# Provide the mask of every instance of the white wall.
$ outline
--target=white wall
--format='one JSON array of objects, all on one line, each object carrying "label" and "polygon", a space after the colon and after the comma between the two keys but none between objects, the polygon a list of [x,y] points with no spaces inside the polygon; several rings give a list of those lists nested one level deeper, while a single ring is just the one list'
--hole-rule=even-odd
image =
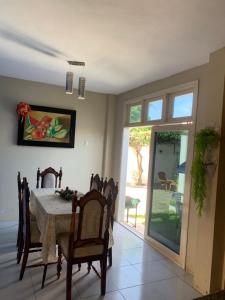
[{"label": "white wall", "polygon": [[158,173],[164,171],[168,180],[176,180],[175,176],[177,173],[176,168],[178,164],[177,160],[178,156],[177,151],[179,151],[179,147],[171,144],[158,144],[157,143],[155,152],[156,158],[155,156],[154,176],[154,182],[159,182]]},{"label": "white wall", "polygon": [[[72,95],[65,95],[64,88],[51,85],[47,85],[4,77],[0,77],[0,168],[0,220],[17,220],[18,204],[16,180],[17,172],[21,170],[21,175],[27,177],[31,188],[35,186],[36,182],[36,173],[38,166],[42,169],[51,166],[57,170],[62,166],[63,170],[62,184],[84,192],[88,191],[91,173],[102,173],[103,167],[108,169],[108,175],[110,175],[110,165],[111,161],[110,152],[114,125],[111,123],[110,130],[105,131],[105,123],[109,120],[114,120],[114,113],[115,97],[102,94],[87,92],[87,100],[84,101],[78,100]],[[77,115],[75,135],[75,148],[69,149],[61,148],[17,146],[17,123],[16,106],[20,101],[24,101],[30,104],[61,108],[74,109],[77,111]],[[107,137],[107,145],[105,145],[105,137]],[[111,110],[107,113],[107,107]],[[103,163],[103,157],[107,158]]]}]

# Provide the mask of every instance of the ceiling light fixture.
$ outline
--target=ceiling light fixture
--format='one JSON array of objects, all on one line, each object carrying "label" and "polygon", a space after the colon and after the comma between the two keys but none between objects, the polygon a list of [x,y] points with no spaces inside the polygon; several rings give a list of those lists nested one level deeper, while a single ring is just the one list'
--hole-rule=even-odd
[{"label": "ceiling light fixture", "polygon": [[85,99],[85,85],[86,81],[85,77],[79,77],[79,81],[78,92],[78,99],[83,100]]},{"label": "ceiling light fixture", "polygon": [[[69,71],[67,72],[66,73],[66,94],[73,94],[73,72]],[[85,84],[86,80],[85,77],[79,77],[78,94],[78,99],[85,99]],[[66,62],[71,66],[85,66],[85,62],[78,61],[74,61],[70,60]]]},{"label": "ceiling light fixture", "polygon": [[73,72],[66,72],[66,94],[73,94]]}]

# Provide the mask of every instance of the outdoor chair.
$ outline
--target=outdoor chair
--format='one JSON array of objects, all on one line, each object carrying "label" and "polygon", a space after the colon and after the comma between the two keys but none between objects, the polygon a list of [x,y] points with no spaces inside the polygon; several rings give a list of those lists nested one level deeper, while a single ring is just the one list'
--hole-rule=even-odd
[{"label": "outdoor chair", "polygon": [[129,209],[135,209],[135,219],[134,226],[136,229],[137,213],[137,209],[139,202],[140,204],[140,199],[131,197],[132,196],[126,196],[125,203],[125,209],[127,209],[127,224],[129,220]]},{"label": "outdoor chair", "polygon": [[166,176],[166,173],[162,171],[160,172],[158,172],[158,177],[160,185],[160,188],[165,190],[166,191],[170,191],[172,188],[175,192],[176,190],[177,185],[176,182],[173,180],[168,180]]}]

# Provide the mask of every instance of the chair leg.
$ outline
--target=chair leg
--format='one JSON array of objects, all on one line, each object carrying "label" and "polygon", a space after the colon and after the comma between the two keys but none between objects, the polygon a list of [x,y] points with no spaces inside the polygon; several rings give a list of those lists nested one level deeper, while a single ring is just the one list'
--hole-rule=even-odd
[{"label": "chair leg", "polygon": [[20,233],[20,226],[18,226],[17,240],[16,246],[18,247],[19,246],[20,238],[21,238]]},{"label": "chair leg", "polygon": [[24,238],[20,237],[18,242],[17,257],[17,264],[19,264],[22,256],[24,243],[23,240],[23,239]]},{"label": "chair leg", "polygon": [[112,265],[112,247],[108,249],[109,261],[109,267],[113,266]]},{"label": "chair leg", "polygon": [[136,229],[137,217],[137,206],[136,204],[135,213],[135,222],[134,226]]},{"label": "chair leg", "polygon": [[78,263],[78,271],[82,270],[81,269],[81,263]]},{"label": "chair leg", "polygon": [[92,262],[88,262],[88,266],[87,270],[88,268],[88,272],[89,274],[91,269],[92,263]]},{"label": "chair leg", "polygon": [[69,262],[67,262],[67,269],[66,284],[66,300],[71,300],[71,292],[72,276],[72,264]]},{"label": "chair leg", "polygon": [[61,274],[62,266],[62,255],[61,248],[58,244],[58,254],[57,269],[57,278],[59,279]]},{"label": "chair leg", "polygon": [[106,277],[107,261],[107,256],[103,258],[104,259],[100,261],[101,269],[101,295],[104,296],[106,292]]},{"label": "chair leg", "polygon": [[23,277],[25,270],[28,258],[29,252],[29,245],[28,245],[25,243],[23,258],[22,263],[20,274],[19,280],[22,280],[23,278]]},{"label": "chair leg", "polygon": [[44,268],[42,280],[42,284],[41,287],[43,290],[44,286],[44,285],[46,277],[47,269],[48,265],[46,264],[45,263]]}]

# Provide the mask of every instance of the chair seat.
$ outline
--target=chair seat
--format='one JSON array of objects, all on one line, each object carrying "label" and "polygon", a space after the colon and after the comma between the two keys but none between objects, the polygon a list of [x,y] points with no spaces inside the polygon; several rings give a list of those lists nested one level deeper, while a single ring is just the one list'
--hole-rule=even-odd
[{"label": "chair seat", "polygon": [[31,240],[31,243],[40,243],[40,232],[37,225],[37,222],[33,220],[31,220],[30,223]]},{"label": "chair seat", "polygon": [[[88,245],[74,249],[73,257],[75,258],[79,258],[89,256],[101,255],[103,251],[103,245]],[[69,236],[69,233],[62,233],[57,236],[57,241],[60,246],[63,253],[66,258],[68,257]]]}]

